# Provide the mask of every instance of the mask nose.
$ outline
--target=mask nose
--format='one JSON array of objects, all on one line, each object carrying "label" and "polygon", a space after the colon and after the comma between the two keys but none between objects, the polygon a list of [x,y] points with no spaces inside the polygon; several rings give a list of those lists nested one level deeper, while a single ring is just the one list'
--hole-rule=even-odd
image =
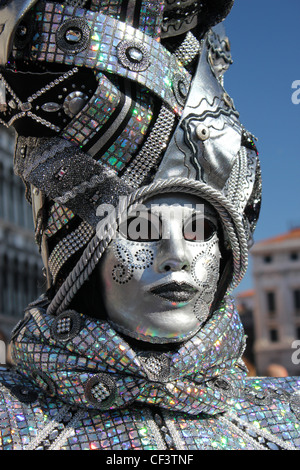
[{"label": "mask nose", "polygon": [[188,254],[183,239],[169,239],[167,240],[162,240],[160,249],[157,258],[156,263],[157,267],[157,271],[161,273],[173,272],[184,271],[188,272],[190,269],[190,263]]}]

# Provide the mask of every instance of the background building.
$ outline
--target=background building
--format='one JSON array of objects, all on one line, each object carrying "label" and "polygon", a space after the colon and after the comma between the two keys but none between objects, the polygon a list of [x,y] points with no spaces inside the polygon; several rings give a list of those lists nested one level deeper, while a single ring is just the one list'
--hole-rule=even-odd
[{"label": "background building", "polygon": [[13,132],[7,131],[4,127],[0,127],[0,337],[8,338],[13,327],[23,315],[25,306],[38,296],[44,282],[40,257],[34,239],[31,207],[24,197],[24,186],[20,178],[15,175],[13,170],[14,136]]},{"label": "background building", "polygon": [[300,375],[300,360],[294,361],[297,356],[295,348],[299,350],[298,359],[300,356],[300,228],[296,228],[279,236],[268,239],[255,244],[251,251],[253,263],[254,292],[253,299],[254,331],[254,338],[253,350],[255,358],[255,364],[258,375],[266,375],[268,368],[271,364],[279,364],[285,367],[289,375]]}]

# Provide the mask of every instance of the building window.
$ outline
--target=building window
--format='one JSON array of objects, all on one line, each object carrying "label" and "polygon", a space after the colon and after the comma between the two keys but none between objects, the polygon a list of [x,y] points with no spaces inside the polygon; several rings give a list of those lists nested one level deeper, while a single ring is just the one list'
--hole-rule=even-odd
[{"label": "building window", "polygon": [[295,261],[297,261],[299,258],[299,254],[296,252],[292,252],[290,255],[290,260]]},{"label": "building window", "polygon": [[294,309],[295,309],[297,314],[300,315],[300,289],[297,289],[293,291],[294,303]]},{"label": "building window", "polygon": [[275,292],[268,292],[266,293],[267,305],[267,309],[269,313],[274,314],[276,310]]},{"label": "building window", "polygon": [[271,263],[272,263],[273,259],[274,258],[270,255],[266,255],[266,257],[265,255],[263,259],[264,263],[268,264]]},{"label": "building window", "polygon": [[270,331],[270,338],[271,342],[277,342],[278,340],[278,333],[277,329],[273,328]]}]

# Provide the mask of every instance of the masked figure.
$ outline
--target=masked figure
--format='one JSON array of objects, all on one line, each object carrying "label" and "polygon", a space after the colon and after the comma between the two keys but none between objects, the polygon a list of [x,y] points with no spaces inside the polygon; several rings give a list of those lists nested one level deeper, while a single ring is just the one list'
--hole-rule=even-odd
[{"label": "masked figure", "polygon": [[241,125],[234,103],[224,88],[223,75],[231,64],[230,46],[221,23],[230,11],[233,0],[180,1],[68,0],[61,3],[41,0],[0,0],[0,124],[16,129],[15,170],[25,183],[26,197],[33,207],[36,241],[42,255],[47,286],[45,294],[27,307],[23,320],[14,328],[11,343],[14,367],[0,372],[0,446],[4,449],[198,450],[235,449],[295,449],[299,448],[300,391],[298,378],[249,378],[242,357],[245,347],[245,334],[231,295],[246,271],[248,252],[259,214],[261,195],[260,165],[253,136]]}]

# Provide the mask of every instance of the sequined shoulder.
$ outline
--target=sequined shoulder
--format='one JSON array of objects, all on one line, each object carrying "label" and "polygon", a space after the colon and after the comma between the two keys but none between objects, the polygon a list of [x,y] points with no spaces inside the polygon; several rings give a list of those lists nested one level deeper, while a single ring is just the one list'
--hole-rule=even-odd
[{"label": "sequined shoulder", "polygon": [[0,369],[0,386],[1,398],[10,396],[12,401],[18,400],[24,403],[33,403],[37,399],[39,390],[34,384],[23,376],[23,375],[11,368],[2,366]]},{"label": "sequined shoulder", "polygon": [[248,378],[246,384],[242,397],[236,403],[229,417],[232,422],[244,431],[251,434],[258,439],[259,443],[275,449],[300,449],[300,377],[272,378],[274,377],[257,377],[253,378]]},{"label": "sequined shoulder", "polygon": [[272,401],[277,400],[283,403],[288,403],[292,411],[300,418],[300,377],[286,377],[282,378],[276,377],[255,377],[246,379],[246,385],[244,393],[248,400],[258,405],[272,403]]},{"label": "sequined shoulder", "polygon": [[20,374],[9,368],[0,366],[0,450],[15,450],[22,449],[22,429],[25,434],[28,434],[28,417],[32,412],[31,408],[27,406],[36,401],[38,397],[38,393],[29,382],[24,379]]},{"label": "sequined shoulder", "polygon": [[[30,449],[32,443],[41,440],[44,428],[51,425],[64,407],[62,403],[56,403],[43,395],[39,389],[35,388],[34,384],[29,381],[16,371],[5,367],[0,367],[0,450],[15,450]],[[60,419],[52,427],[55,431],[60,425]]]}]

